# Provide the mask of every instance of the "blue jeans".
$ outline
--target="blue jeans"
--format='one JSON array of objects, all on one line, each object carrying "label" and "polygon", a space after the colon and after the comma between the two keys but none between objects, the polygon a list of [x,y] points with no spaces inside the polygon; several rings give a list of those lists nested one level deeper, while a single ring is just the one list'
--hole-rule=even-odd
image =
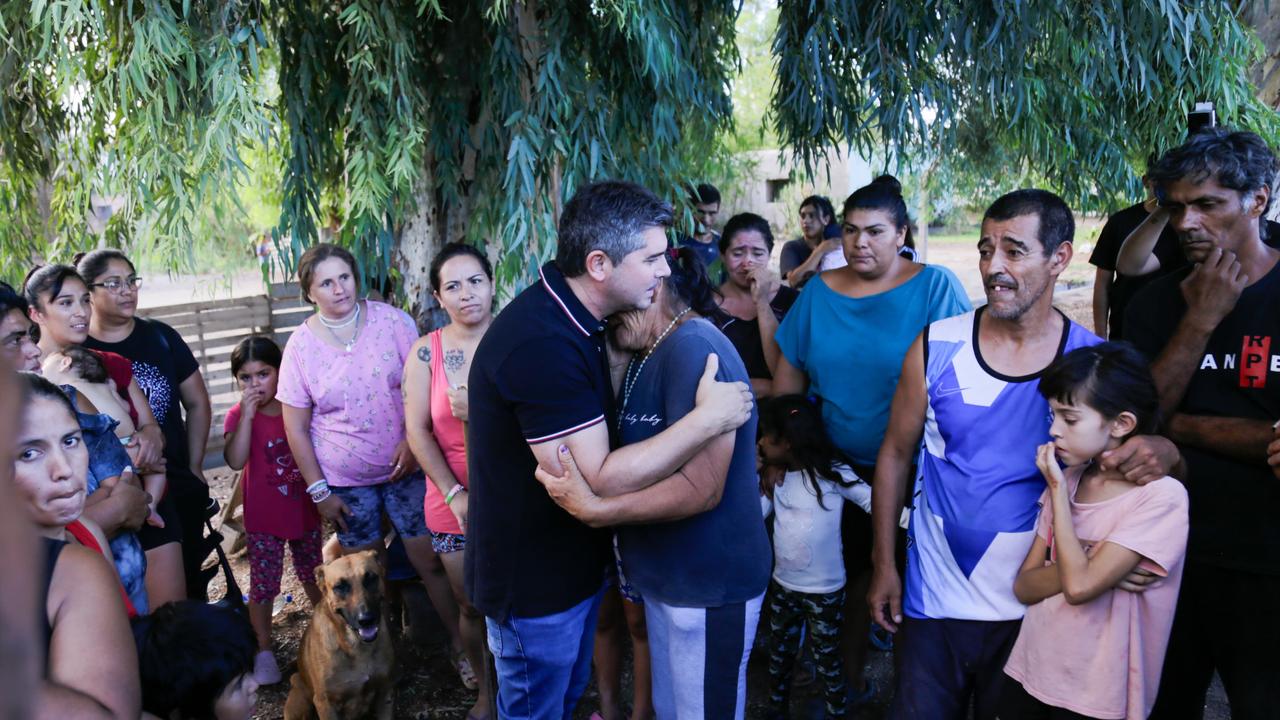
[{"label": "blue jeans", "polygon": [[498,716],[506,720],[559,720],[572,717],[574,707],[588,684],[598,611],[602,593],[598,591],[589,598],[564,612],[535,618],[523,618],[512,615],[501,621],[488,617],[486,622],[489,647],[494,657],[498,680]]}]

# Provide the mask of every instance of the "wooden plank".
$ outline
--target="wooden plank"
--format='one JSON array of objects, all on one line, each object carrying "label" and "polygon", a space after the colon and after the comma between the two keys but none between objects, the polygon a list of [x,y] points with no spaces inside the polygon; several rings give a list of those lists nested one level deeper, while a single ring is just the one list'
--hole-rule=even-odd
[{"label": "wooden plank", "polygon": [[296,280],[291,280],[284,282],[274,282],[269,284],[268,289],[268,295],[273,301],[281,298],[300,297],[300,289]]},{"label": "wooden plank", "polygon": [[243,297],[143,308],[138,308],[137,315],[148,318],[162,318],[232,307],[259,306],[265,307],[269,305],[267,297],[263,294]]},{"label": "wooden plank", "polygon": [[229,321],[238,322],[245,326],[270,324],[271,314],[268,308],[263,306],[249,308],[224,308],[186,314],[169,318],[156,318],[181,333],[196,326]]},{"label": "wooden plank", "polygon": [[186,339],[190,337],[198,338],[204,336],[222,334],[239,330],[247,331],[254,328],[270,328],[272,324],[269,317],[245,317],[226,317],[221,319],[199,318],[195,323],[175,329]]}]

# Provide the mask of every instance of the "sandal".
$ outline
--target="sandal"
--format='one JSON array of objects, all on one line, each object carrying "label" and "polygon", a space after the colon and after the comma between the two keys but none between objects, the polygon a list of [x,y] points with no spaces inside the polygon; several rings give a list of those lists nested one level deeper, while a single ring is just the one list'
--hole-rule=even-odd
[{"label": "sandal", "polygon": [[464,652],[459,652],[455,659],[454,663],[462,683],[468,690],[476,690],[479,684],[476,675],[469,662]]}]

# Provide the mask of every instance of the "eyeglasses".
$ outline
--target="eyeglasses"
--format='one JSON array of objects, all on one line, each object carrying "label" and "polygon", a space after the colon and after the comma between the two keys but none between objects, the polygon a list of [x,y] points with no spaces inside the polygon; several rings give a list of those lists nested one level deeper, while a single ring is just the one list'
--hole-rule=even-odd
[{"label": "eyeglasses", "polygon": [[141,286],[143,279],[136,276],[131,276],[123,280],[116,278],[111,278],[101,283],[94,283],[89,285],[90,289],[101,287],[113,293],[118,294],[126,288],[136,290]]}]

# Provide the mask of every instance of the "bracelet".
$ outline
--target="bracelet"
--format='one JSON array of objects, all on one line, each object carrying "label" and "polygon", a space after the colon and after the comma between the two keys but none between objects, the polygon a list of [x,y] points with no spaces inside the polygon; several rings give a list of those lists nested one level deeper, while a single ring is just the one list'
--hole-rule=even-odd
[{"label": "bracelet", "polygon": [[458,483],[445,495],[444,500],[446,505],[450,505],[457,495],[461,492],[465,492],[466,488],[460,483]]},{"label": "bracelet", "polygon": [[326,480],[322,478],[307,487],[307,492],[313,503],[317,504],[325,500],[332,494]]}]

